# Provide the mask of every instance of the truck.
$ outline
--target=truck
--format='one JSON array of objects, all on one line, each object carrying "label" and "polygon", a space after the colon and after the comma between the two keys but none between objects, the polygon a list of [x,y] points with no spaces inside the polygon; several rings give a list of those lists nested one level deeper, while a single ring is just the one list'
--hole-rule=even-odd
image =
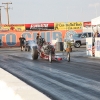
[{"label": "truck", "polygon": [[93,33],[91,32],[81,32],[83,33],[78,33],[73,35],[73,36],[66,39],[66,41],[67,41],[71,42],[74,47],[76,48],[80,48],[81,45],[86,45],[86,38],[93,38]]}]

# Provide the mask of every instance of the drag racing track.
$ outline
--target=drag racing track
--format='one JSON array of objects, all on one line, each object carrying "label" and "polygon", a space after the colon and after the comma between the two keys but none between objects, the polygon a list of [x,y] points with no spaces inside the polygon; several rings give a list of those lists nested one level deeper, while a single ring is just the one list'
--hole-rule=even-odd
[{"label": "drag racing track", "polygon": [[68,62],[65,60],[60,62],[54,61],[51,63],[48,62],[48,61],[41,59],[35,60],[34,62],[31,58],[31,56],[30,52],[22,52],[18,49],[13,49],[15,50],[10,49],[8,50],[0,50],[0,67],[4,69],[20,79],[21,80],[28,84],[37,89],[49,97],[53,100],[100,100],[100,59],[96,59],[84,57],[76,55],[76,53],[71,54],[71,60],[72,61]]}]

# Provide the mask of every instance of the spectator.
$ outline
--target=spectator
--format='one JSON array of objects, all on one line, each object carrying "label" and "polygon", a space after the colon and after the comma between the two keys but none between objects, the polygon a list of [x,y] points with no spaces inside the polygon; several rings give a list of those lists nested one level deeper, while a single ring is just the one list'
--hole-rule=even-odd
[{"label": "spectator", "polygon": [[37,45],[38,44],[40,46],[42,46],[42,37],[40,36],[39,36]]},{"label": "spectator", "polygon": [[0,38],[0,46],[2,46],[2,40]]},{"label": "spectator", "polygon": [[24,47],[25,41],[26,39],[22,36],[24,35],[21,35],[20,39],[19,37],[20,43],[21,50],[22,52]]},{"label": "spectator", "polygon": [[100,37],[100,33],[98,31],[98,36],[96,37]]},{"label": "spectator", "polygon": [[98,30],[94,33],[94,37],[98,37],[99,33],[98,34]]},{"label": "spectator", "polygon": [[40,36],[39,37],[39,32],[36,37],[37,44],[38,44],[38,40]]},{"label": "spectator", "polygon": [[94,39],[96,37],[100,37],[100,35],[97,28],[97,32],[96,30],[95,32],[92,25],[92,29],[94,33]]}]

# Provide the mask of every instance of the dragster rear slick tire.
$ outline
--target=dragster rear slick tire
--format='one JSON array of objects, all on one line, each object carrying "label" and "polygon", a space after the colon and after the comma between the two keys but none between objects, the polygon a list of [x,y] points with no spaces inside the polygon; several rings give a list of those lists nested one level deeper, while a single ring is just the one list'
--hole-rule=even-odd
[{"label": "dragster rear slick tire", "polygon": [[67,52],[67,61],[70,62],[70,52]]},{"label": "dragster rear slick tire", "polygon": [[32,56],[33,60],[37,60],[38,58],[38,51],[36,47],[33,47],[32,54]]}]

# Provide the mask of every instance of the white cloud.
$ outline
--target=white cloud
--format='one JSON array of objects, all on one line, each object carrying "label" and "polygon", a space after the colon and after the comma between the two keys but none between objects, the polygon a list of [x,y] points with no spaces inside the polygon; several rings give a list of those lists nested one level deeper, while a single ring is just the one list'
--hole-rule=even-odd
[{"label": "white cloud", "polygon": [[96,3],[92,4],[89,4],[89,7],[99,7],[100,5],[100,3]]}]

